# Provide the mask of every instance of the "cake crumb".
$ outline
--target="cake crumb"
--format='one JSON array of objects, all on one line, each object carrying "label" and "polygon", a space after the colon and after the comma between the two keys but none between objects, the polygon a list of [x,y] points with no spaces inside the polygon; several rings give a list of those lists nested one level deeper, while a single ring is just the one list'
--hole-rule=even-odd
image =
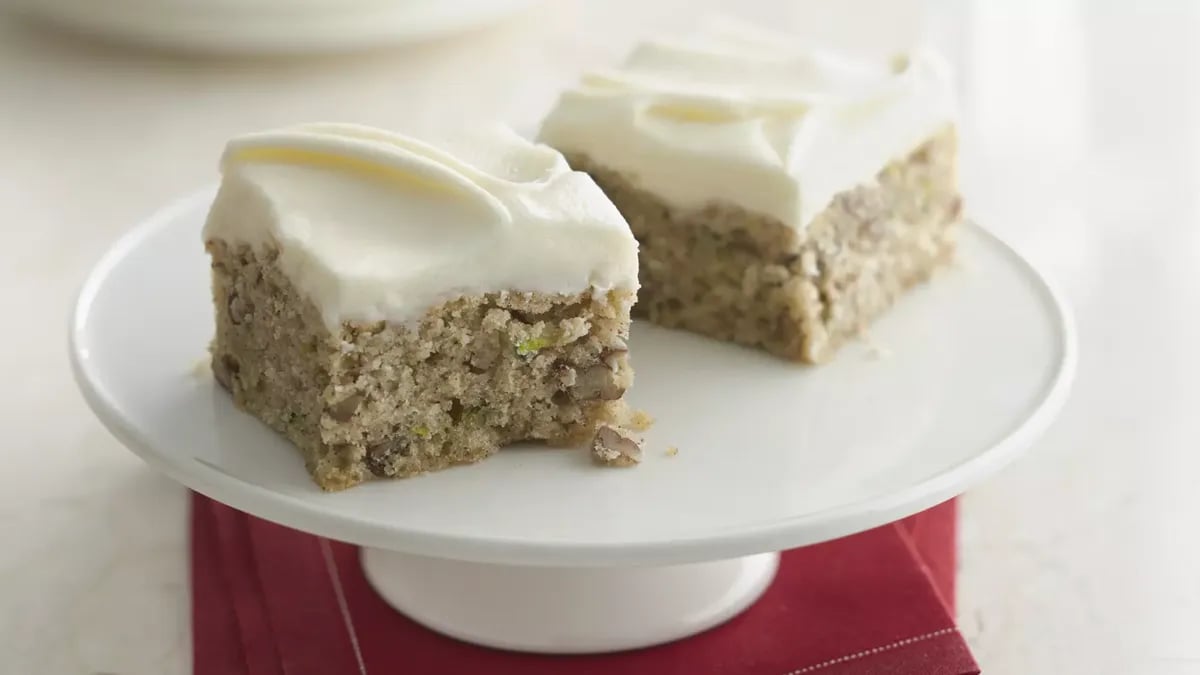
[{"label": "cake crumb", "polygon": [[666,456],[673,457],[678,455],[679,451],[676,446],[669,446],[666,451]]},{"label": "cake crumb", "polygon": [[591,454],[594,462],[604,466],[621,467],[630,467],[640,463],[642,456],[641,441],[633,436],[629,431],[607,424],[602,424],[597,430],[591,445]]},{"label": "cake crumb", "polygon": [[644,411],[636,410],[631,414],[628,426],[636,431],[642,432],[647,430],[653,425],[655,421],[653,417]]}]

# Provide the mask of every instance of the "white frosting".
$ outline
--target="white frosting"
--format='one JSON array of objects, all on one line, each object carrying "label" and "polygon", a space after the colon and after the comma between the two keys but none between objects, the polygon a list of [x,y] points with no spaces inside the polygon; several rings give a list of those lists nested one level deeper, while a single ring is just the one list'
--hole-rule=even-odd
[{"label": "white frosting", "polygon": [[794,45],[788,37],[731,24],[711,22],[697,34],[681,39],[651,41],[638,46],[620,68],[586,75],[578,87],[564,94],[541,128],[540,139],[564,152],[586,154],[591,160],[619,172],[673,206],[696,207],[715,200],[769,215],[796,228],[803,228],[841,191],[871,181],[887,163],[905,156],[955,119],[955,105],[947,67],[938,56],[922,50],[896,59],[894,63],[858,63]]},{"label": "white frosting", "polygon": [[259,245],[270,242],[280,249],[280,267],[301,293],[313,300],[331,327],[348,320],[405,322],[451,297],[509,290],[552,293],[606,292],[613,289],[637,290],[637,245],[624,219],[587,175],[570,170],[561,154],[550,148],[528,142],[504,127],[485,127],[433,144],[367,127],[341,124],[310,124],[278,131],[247,135],[229,142],[222,160],[223,182],[204,229],[204,238]]}]

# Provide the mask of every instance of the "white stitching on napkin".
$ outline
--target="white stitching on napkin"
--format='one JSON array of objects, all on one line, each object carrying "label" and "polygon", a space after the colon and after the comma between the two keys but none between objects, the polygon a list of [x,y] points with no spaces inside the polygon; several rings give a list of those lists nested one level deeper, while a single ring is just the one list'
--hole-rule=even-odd
[{"label": "white stitching on napkin", "polygon": [[833,659],[791,671],[785,675],[799,675],[812,672],[835,665],[859,659],[868,656],[896,649],[905,646],[955,632],[957,628],[951,627],[925,634],[908,638],[884,645]]},{"label": "white stitching on napkin", "polygon": [[324,538],[319,538],[322,552],[333,586],[338,605],[348,632],[357,662],[360,675],[367,675],[367,671],[343,589],[335,560],[328,540]]}]

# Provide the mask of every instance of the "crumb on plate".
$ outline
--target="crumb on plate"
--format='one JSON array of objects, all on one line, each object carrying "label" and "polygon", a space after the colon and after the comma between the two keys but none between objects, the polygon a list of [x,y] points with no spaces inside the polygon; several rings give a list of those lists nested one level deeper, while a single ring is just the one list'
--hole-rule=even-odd
[{"label": "crumb on plate", "polygon": [[593,461],[604,466],[623,467],[629,467],[640,463],[642,456],[641,441],[633,436],[631,432],[616,426],[605,424],[599,427],[592,441],[591,450]]},{"label": "crumb on plate", "polygon": [[654,423],[654,418],[643,410],[634,410],[631,415],[628,426],[632,429],[639,432],[648,430]]}]

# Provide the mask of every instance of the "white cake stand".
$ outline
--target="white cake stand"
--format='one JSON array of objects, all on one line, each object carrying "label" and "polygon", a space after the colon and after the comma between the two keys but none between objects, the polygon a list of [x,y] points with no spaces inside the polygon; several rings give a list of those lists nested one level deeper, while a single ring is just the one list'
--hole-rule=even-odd
[{"label": "white cake stand", "polygon": [[753,603],[772,580],[780,550],[852,534],[923,510],[960,493],[1015,458],[1047,427],[1066,397],[1075,364],[1075,340],[1067,309],[1038,272],[1007,246],[978,226],[964,228],[960,264],[905,298],[871,330],[873,345],[849,344],[833,363],[816,369],[793,365],[758,352],[636,323],[630,341],[638,378],[629,398],[658,420],[647,434],[646,459],[635,469],[593,467],[585,452],[518,445],[481,464],[398,482],[372,482],[338,494],[324,494],[311,483],[295,450],[261,424],[238,411],[206,372],[206,347],[212,333],[208,264],[199,240],[211,189],[173,205],[127,234],[98,264],[81,292],[69,331],[77,382],[95,412],[113,433],[148,463],[201,493],[258,516],[313,533],[366,546],[364,565],[370,582],[393,607],[434,630],[487,646],[555,653],[612,651],[682,638],[724,621]]}]

